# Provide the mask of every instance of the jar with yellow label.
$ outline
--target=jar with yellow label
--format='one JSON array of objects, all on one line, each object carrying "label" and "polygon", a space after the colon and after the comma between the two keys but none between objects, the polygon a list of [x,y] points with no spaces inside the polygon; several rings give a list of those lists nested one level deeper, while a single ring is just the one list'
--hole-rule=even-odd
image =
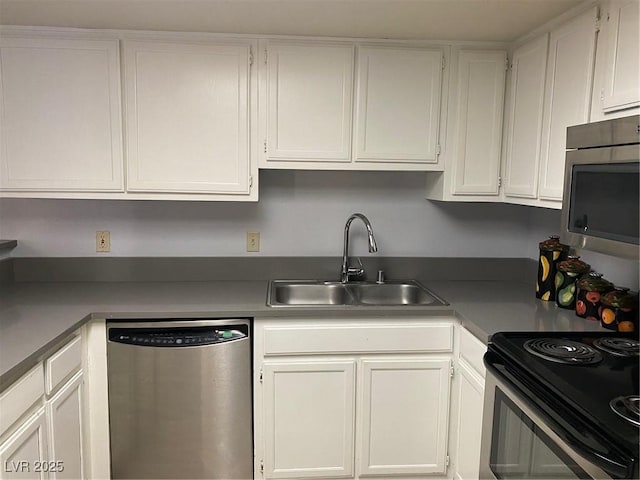
[{"label": "jar with yellow label", "polygon": [[566,259],[570,247],[560,243],[559,236],[549,236],[549,239],[539,243],[539,248],[540,252],[536,285],[536,297],[542,300],[549,301],[555,300],[555,291],[554,280],[556,272],[557,263]]}]

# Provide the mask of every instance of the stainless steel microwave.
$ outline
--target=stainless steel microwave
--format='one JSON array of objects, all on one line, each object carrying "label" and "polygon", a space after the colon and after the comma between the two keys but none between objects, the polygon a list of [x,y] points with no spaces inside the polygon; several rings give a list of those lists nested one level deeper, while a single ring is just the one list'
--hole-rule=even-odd
[{"label": "stainless steel microwave", "polygon": [[561,241],[577,249],[584,249],[627,258],[639,259],[640,183],[639,167],[640,157],[640,114],[627,117],[570,127],[567,130],[567,148],[561,221]]}]

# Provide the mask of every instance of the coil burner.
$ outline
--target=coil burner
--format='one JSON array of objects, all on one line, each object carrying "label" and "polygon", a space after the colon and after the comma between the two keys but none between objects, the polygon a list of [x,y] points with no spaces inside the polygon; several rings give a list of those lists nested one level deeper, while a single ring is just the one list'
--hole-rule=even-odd
[{"label": "coil burner", "polygon": [[616,398],[609,403],[612,410],[626,420],[636,425],[640,426],[640,397],[636,396],[622,396]]},{"label": "coil burner", "polygon": [[592,347],[583,343],[560,338],[542,338],[538,339],[532,339],[525,342],[524,345],[525,350],[532,354],[547,360],[563,364],[580,365],[585,365],[599,363],[602,359],[602,355]]},{"label": "coil burner", "polygon": [[601,350],[616,356],[625,357],[636,357],[640,356],[640,342],[634,339],[621,338],[615,337],[601,337],[593,341],[593,346],[594,346]]}]

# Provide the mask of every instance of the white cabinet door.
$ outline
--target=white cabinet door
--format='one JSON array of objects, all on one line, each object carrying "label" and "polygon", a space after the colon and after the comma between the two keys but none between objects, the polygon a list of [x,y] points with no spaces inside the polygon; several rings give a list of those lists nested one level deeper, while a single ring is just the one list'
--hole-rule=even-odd
[{"label": "white cabinet door", "polygon": [[350,162],[354,50],[353,45],[319,43],[269,43],[266,48],[268,77],[267,82],[267,135],[266,154],[267,160],[290,161],[298,160],[332,162]]},{"label": "white cabinet door", "polygon": [[392,47],[360,47],[358,51],[357,83],[356,152],[356,162],[400,162],[437,163],[438,137],[443,64],[443,51],[439,49],[427,49]]},{"label": "white cabinet door", "polygon": [[505,161],[505,179],[504,194],[508,197],[536,198],[541,150],[545,83],[548,45],[548,35],[546,34],[514,50],[513,56],[507,117],[508,121]]},{"label": "white cabinet door", "polygon": [[264,473],[266,478],[352,477],[354,473],[355,374],[355,360],[345,360],[339,361],[313,361],[265,362],[263,368],[265,443]]},{"label": "white cabinet door", "polygon": [[506,52],[474,51],[460,51],[458,59],[457,92],[457,129],[454,150],[454,194],[485,195],[497,195],[499,189],[498,180],[499,176],[506,63]]},{"label": "white cabinet door", "polygon": [[82,412],[83,398],[83,375],[80,371],[47,402],[46,408],[49,425],[49,458],[61,462],[64,468],[61,472],[54,468],[50,476],[54,479],[84,479],[83,432]]},{"label": "white cabinet door", "polygon": [[82,39],[2,36],[0,43],[0,189],[16,191],[22,190],[53,191],[121,191],[123,187],[119,52],[117,40],[86,40]]},{"label": "white cabinet door", "polygon": [[250,95],[250,59],[251,43],[242,41],[210,44],[166,43],[151,41],[125,41],[124,46],[124,79],[126,102],[126,145],[128,169],[127,190],[134,192],[158,192],[211,193],[245,195],[250,194],[250,143],[249,139]]},{"label": "white cabinet door", "polygon": [[640,2],[636,0],[612,0],[609,6],[608,20],[607,59],[607,67],[605,75],[605,84],[602,99],[602,107],[604,112],[610,112],[640,105],[640,32]]},{"label": "white cabinet door", "polygon": [[44,463],[48,460],[47,453],[47,440],[45,411],[42,407],[20,427],[16,432],[0,445],[0,479],[44,479],[48,478],[46,472],[48,464]]},{"label": "white cabinet door", "polygon": [[584,14],[551,32],[545,95],[545,105],[543,123],[542,159],[539,182],[539,199],[562,201],[564,170],[566,150],[566,129],[570,126],[589,122],[594,70],[596,35],[597,8],[595,7]]},{"label": "white cabinet door", "polygon": [[461,360],[458,365],[457,391],[458,397],[458,402],[456,442],[456,457],[454,478],[462,480],[471,480],[479,478],[479,473],[484,392],[484,381],[474,370]]},{"label": "white cabinet door", "polygon": [[362,360],[361,410],[362,434],[360,456],[360,474],[365,475],[415,475],[445,473],[446,465],[450,370],[450,361],[446,359],[387,359],[381,360]]}]

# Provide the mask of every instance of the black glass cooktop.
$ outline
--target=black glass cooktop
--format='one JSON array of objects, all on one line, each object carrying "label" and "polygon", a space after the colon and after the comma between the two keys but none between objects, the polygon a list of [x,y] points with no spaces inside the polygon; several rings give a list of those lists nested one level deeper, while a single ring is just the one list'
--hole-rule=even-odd
[{"label": "black glass cooktop", "polygon": [[[502,359],[507,370],[525,382],[536,397],[550,407],[549,411],[553,411],[555,407],[565,412],[575,412],[575,415],[635,457],[638,455],[640,427],[612,410],[611,403],[620,397],[637,397],[639,393],[639,359],[637,355],[636,336],[608,332],[552,333],[510,332],[494,334],[491,338],[488,351],[497,353]],[[588,360],[564,361],[575,350],[578,356],[588,357]],[[608,347],[612,344],[621,348],[624,353],[612,353]],[[541,355],[534,351],[538,345],[543,346]],[[561,360],[552,358],[555,350]]]}]

